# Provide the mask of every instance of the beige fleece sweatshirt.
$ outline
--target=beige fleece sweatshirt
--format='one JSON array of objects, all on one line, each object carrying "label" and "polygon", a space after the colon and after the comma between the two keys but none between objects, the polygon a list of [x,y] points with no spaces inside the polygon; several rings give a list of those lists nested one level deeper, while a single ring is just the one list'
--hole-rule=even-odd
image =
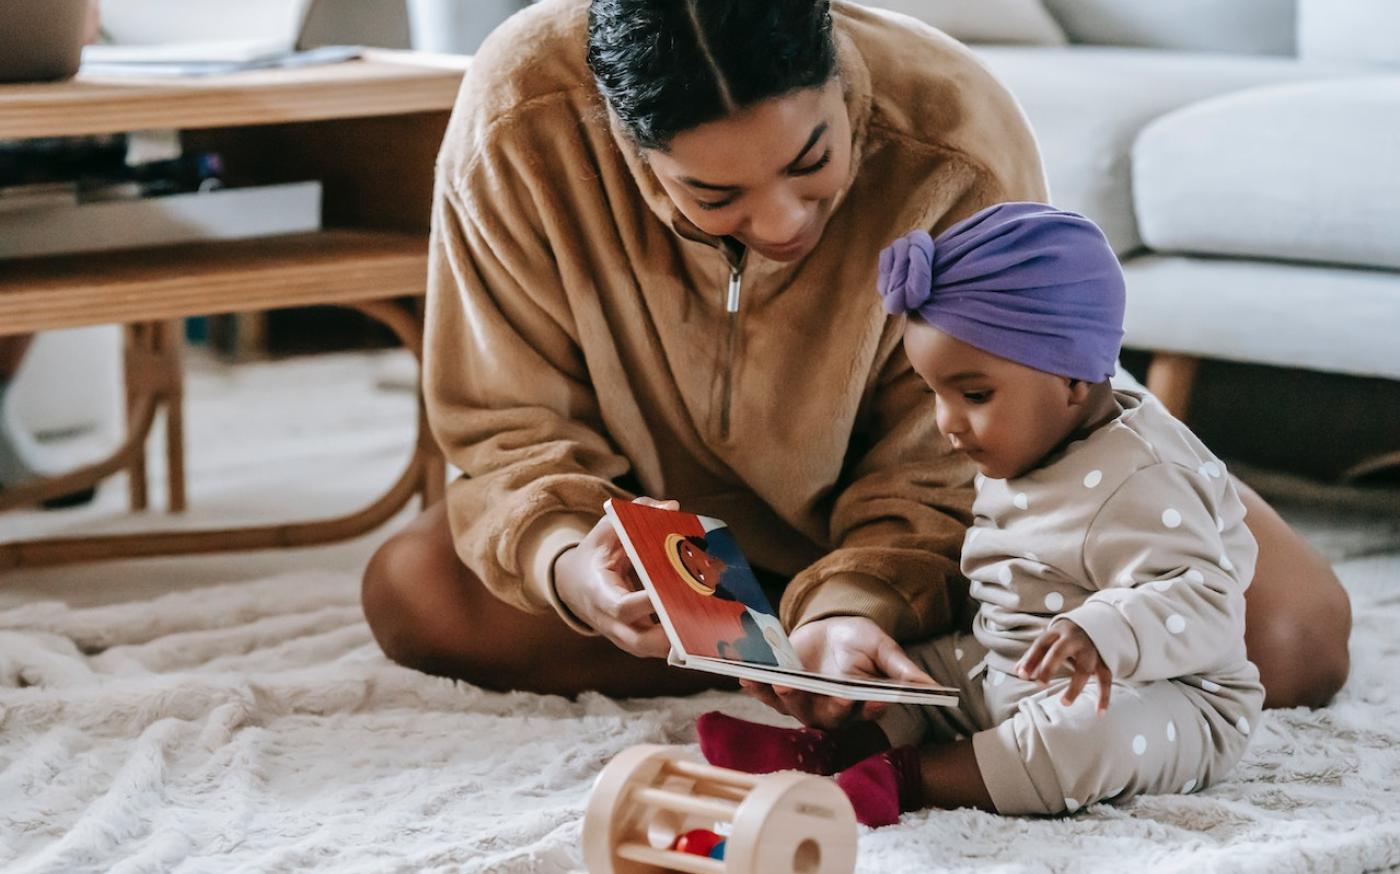
[{"label": "beige fleece sweatshirt", "polygon": [[1141,392],[1117,391],[1120,415],[1043,466],[1011,480],[978,479],[975,526],[969,531],[962,562],[979,608],[973,631],[988,651],[987,665],[1009,674],[1035,638],[1057,619],[1069,619],[1084,629],[1117,680],[1144,682],[1193,675],[1241,675],[1246,662],[1244,641],[1245,591],[1253,576],[1258,546],[1244,522],[1245,509],[1223,464],[1155,399]]},{"label": "beige fleece sweatshirt", "polygon": [[[604,499],[640,493],[679,500],[685,509],[726,519],[753,565],[791,578],[779,608],[788,628],[828,615],[866,615],[903,640],[945,628],[962,600],[957,556],[972,506],[971,467],[938,436],[930,397],[901,352],[901,321],[886,318],[874,289],[879,250],[915,226],[937,231],[985,206],[1008,200],[1046,200],[1043,172],[1032,135],[1016,103],[963,46],[922,25],[843,2],[833,8],[841,74],[854,133],[853,171],[817,249],[799,263],[772,263],[752,253],[740,264],[680,215],[633,146],[612,124],[585,63],[586,0],[546,0],[515,16],[485,43],[468,73],[439,158],[428,293],[425,388],[431,426],[448,459],[466,473],[448,487],[448,509],[458,554],[491,591],[522,610],[550,609],[552,561],[599,520]],[[725,306],[732,278],[740,286],[737,313]]]}]

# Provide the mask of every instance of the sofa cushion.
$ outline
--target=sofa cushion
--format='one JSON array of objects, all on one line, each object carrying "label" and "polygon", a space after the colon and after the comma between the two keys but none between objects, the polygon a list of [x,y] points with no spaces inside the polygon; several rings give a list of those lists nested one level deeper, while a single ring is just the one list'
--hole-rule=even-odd
[{"label": "sofa cushion", "polygon": [[1392,0],[1299,0],[1298,25],[1298,44],[1300,57],[1311,60],[1346,61],[1391,65],[1400,65],[1400,4]]},{"label": "sofa cushion", "polygon": [[1287,84],[1223,96],[1165,115],[1143,131],[1133,151],[1133,180],[1138,221],[1144,241],[1153,249],[1356,265],[1400,269],[1400,75]]},{"label": "sofa cushion", "polygon": [[1400,345],[1394,336],[1400,307],[1400,273],[1362,269],[1201,257],[1145,255],[1125,263],[1128,293],[1125,320],[1125,346],[1215,358],[1400,380]]},{"label": "sofa cushion", "polygon": [[1067,36],[1039,0],[899,0],[860,0],[865,5],[884,8],[910,16],[933,26],[961,41],[975,43],[1041,45],[1066,45]]},{"label": "sofa cushion", "polygon": [[1019,100],[1038,136],[1056,206],[1086,214],[1101,225],[1119,254],[1142,247],[1133,211],[1130,175],[1130,149],[1140,129],[1160,115],[1214,95],[1262,84],[1325,75],[1328,69],[1301,65],[1294,59],[1220,55],[1102,47],[1036,48],[978,46],[976,52]]},{"label": "sofa cushion", "polygon": [[[1295,0],[1113,0],[1045,0],[1047,8],[1059,21],[1073,42],[1193,51],[1293,55],[1295,48]],[[1335,0],[1318,0],[1330,4]]]}]

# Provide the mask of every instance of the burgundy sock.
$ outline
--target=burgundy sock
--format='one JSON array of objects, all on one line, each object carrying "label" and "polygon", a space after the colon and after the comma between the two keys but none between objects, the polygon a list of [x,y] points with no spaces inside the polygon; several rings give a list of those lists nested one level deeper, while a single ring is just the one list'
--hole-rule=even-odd
[{"label": "burgundy sock", "polygon": [[859,822],[870,827],[878,827],[896,824],[902,813],[922,808],[922,779],[918,750],[912,746],[904,746],[873,755],[836,775],[836,782],[849,798]]},{"label": "burgundy sock", "polygon": [[711,764],[755,774],[786,770],[796,770],[825,776],[833,774],[888,747],[889,743],[882,731],[873,722],[860,722],[834,732],[811,728],[782,728],[745,721],[715,711],[704,714],[697,721],[696,728],[702,753]]}]

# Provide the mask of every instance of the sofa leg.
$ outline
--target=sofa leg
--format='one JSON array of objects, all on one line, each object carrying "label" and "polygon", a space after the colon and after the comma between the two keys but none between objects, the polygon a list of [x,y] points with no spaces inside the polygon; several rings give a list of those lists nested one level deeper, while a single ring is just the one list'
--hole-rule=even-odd
[{"label": "sofa leg", "polygon": [[1146,387],[1178,419],[1185,421],[1190,404],[1192,392],[1200,362],[1199,358],[1172,353],[1154,353],[1148,369]]}]

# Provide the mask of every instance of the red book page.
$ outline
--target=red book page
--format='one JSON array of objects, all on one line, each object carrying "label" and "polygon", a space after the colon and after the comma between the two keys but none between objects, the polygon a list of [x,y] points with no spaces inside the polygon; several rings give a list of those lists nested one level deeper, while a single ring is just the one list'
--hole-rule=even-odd
[{"label": "red book page", "polygon": [[[679,541],[689,537],[705,539],[708,533],[700,518],[694,514],[652,508],[630,502],[613,501],[610,506],[624,528],[639,560],[687,654],[742,661],[739,644],[749,632],[742,620],[747,611],[743,601],[725,599],[726,590],[714,574],[704,574],[706,558],[702,550]],[[672,556],[683,551],[697,563],[691,564],[702,572],[683,575],[676,562],[684,567],[686,558]],[[733,574],[723,573],[724,580],[733,586]],[[751,580],[753,576],[745,564],[743,570]],[[705,589],[718,590],[718,594],[706,593]]]}]

